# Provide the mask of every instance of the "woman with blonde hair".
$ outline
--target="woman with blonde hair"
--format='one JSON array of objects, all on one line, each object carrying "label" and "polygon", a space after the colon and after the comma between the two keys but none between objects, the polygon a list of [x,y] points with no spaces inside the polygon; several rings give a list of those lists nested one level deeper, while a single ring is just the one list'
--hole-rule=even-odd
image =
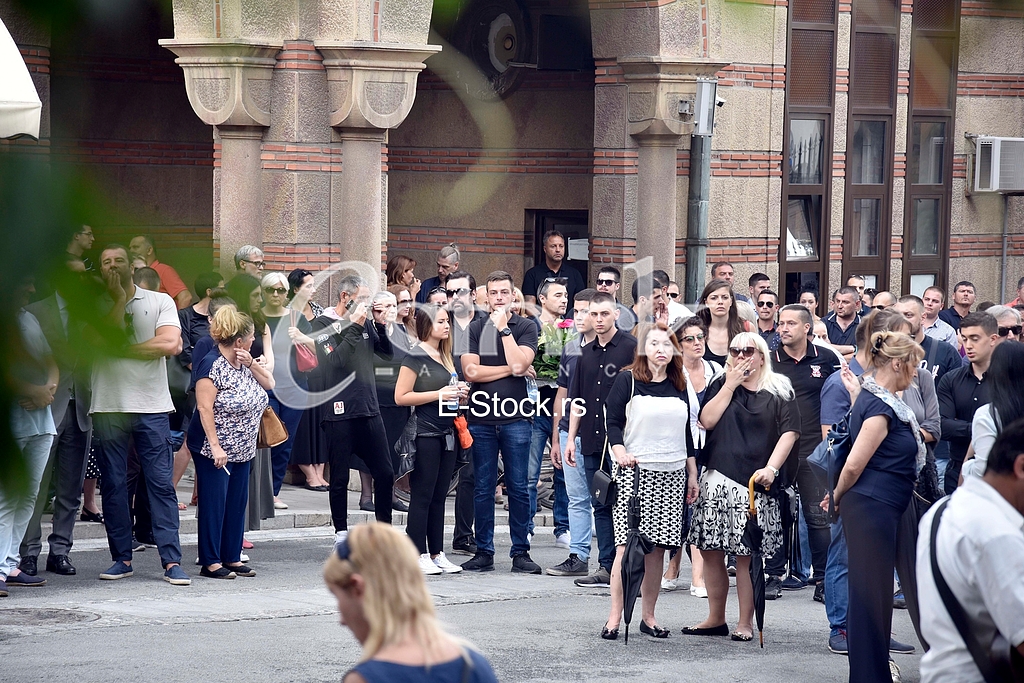
[{"label": "woman with blonde hair", "polygon": [[344,676],[343,683],[390,683],[395,680],[429,683],[496,683],[497,679],[487,659],[473,648],[447,634],[438,623],[431,598],[418,565],[416,551],[408,536],[389,525],[375,522],[353,527],[346,539],[340,542],[324,564],[323,574],[325,582],[337,600],[342,625],[348,627],[363,647],[361,661]]},{"label": "woman with blonde hair", "polygon": [[235,306],[225,306],[217,311],[210,324],[210,335],[217,344],[217,352],[210,352],[194,364],[197,410],[188,430],[188,447],[193,456],[198,488],[198,540],[201,575],[208,578],[233,579],[237,576],[255,576],[255,571],[240,562],[246,507],[248,501],[250,464],[256,453],[256,443],[261,417],[268,404],[267,392],[276,386],[272,373],[252,358],[250,351],[254,338],[254,323],[248,315],[239,312]]},{"label": "woman with blonde hair", "polygon": [[420,553],[419,565],[424,574],[457,573],[463,569],[447,560],[443,552],[445,501],[454,471],[456,458],[454,422],[460,403],[468,399],[468,388],[458,383],[451,351],[452,344],[448,310],[431,304],[423,304],[416,310],[416,331],[420,342],[404,357],[394,392],[394,400],[399,406],[416,406],[416,463],[410,477],[411,490],[407,531]]},{"label": "woman with blonde hair", "polygon": [[[730,636],[737,641],[751,641],[753,632],[753,593],[749,570],[751,553],[756,550],[766,557],[777,551],[782,545],[782,525],[778,499],[767,493],[776,479],[799,435],[799,416],[793,388],[788,378],[773,371],[768,346],[758,333],[744,332],[734,336],[727,348],[728,358],[724,373],[718,375],[707,388],[699,418],[708,433],[701,460],[705,470],[701,478],[699,498],[694,507],[689,542],[699,548],[704,562],[704,577],[709,603],[709,618],[695,626],[682,628],[685,635],[725,636],[730,634],[725,615],[729,581],[725,563],[726,555],[736,555],[737,591],[740,609],[739,624]],[[764,534],[761,549],[749,548],[743,540],[749,502],[748,482],[752,479],[760,489],[755,491],[757,522]]]},{"label": "woman with blonde hair", "polygon": [[659,593],[665,549],[678,549],[682,544],[684,506],[697,498],[696,462],[689,422],[689,398],[683,365],[682,350],[672,331],[662,322],[640,325],[636,355],[632,364],[616,376],[606,402],[608,443],[615,463],[613,474],[618,490],[613,516],[616,553],[611,572],[611,611],[601,634],[603,639],[617,639],[624,602],[621,568],[628,532],[629,503],[635,490],[641,504],[640,531],[655,544],[654,550],[646,556],[642,592],[641,632],[656,638],[666,638],[670,632],[657,624],[654,613]]},{"label": "woman with blonde hair", "polygon": [[[916,480],[926,461],[926,450],[914,412],[897,394],[911,387],[924,351],[909,335],[890,331],[872,333],[869,342],[870,362],[850,414],[850,433],[853,443],[833,493],[833,505],[839,511],[848,548],[849,580],[848,645],[851,683],[885,680],[890,676],[889,651],[892,616],[892,577],[894,572],[899,520],[910,503]],[[827,498],[821,505],[827,509]]]}]

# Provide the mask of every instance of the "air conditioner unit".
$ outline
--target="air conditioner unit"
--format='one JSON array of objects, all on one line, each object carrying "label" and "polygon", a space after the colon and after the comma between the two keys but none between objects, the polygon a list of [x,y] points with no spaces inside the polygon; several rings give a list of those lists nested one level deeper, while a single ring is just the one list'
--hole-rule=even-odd
[{"label": "air conditioner unit", "polygon": [[975,147],[973,192],[1017,192],[1024,191],[1024,138],[1014,138],[979,136],[975,140]]}]

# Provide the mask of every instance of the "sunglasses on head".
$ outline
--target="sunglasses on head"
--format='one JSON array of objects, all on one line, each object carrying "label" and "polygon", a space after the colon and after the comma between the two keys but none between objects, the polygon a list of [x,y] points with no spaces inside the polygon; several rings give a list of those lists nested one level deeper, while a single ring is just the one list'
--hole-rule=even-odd
[{"label": "sunglasses on head", "polygon": [[447,290],[442,286],[436,286],[428,292],[427,297],[433,296],[435,294],[445,294],[447,297]]},{"label": "sunglasses on head", "polygon": [[699,333],[695,335],[687,335],[682,337],[683,342],[691,344],[697,341],[703,342],[705,340],[705,336],[703,333]]},{"label": "sunglasses on head", "polygon": [[462,296],[470,294],[471,290],[468,288],[459,288],[457,289],[450,289],[446,290],[446,293],[449,298],[452,298],[456,296]]},{"label": "sunglasses on head", "polygon": [[1011,333],[1016,336],[1020,336],[1023,329],[1024,331],[1024,326],[1020,325],[1008,327],[998,327],[998,335],[1001,337],[1005,337]]},{"label": "sunglasses on head", "polygon": [[746,359],[752,358],[757,349],[754,347],[745,347],[743,348],[729,347],[729,354],[734,358],[742,357]]},{"label": "sunglasses on head", "polygon": [[770,309],[775,307],[775,301],[758,301],[757,304],[758,307],[766,307]]},{"label": "sunglasses on head", "polygon": [[564,277],[550,277],[544,279],[543,283],[552,283],[556,284],[565,285],[568,283],[568,278]]},{"label": "sunglasses on head", "polygon": [[617,284],[617,280],[613,279],[598,278],[596,282],[598,285],[607,286],[611,286]]}]

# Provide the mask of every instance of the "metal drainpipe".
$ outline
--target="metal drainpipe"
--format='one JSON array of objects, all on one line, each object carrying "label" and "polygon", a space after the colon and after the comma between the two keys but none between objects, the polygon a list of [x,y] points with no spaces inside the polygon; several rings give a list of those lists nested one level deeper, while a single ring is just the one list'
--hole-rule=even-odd
[{"label": "metal drainpipe", "polygon": [[1008,224],[1009,194],[1003,194],[1003,201],[1002,234],[1001,257],[1001,267],[1000,271],[1001,279],[999,304],[1006,302],[1006,283],[1007,267],[1008,245]]},{"label": "metal drainpipe", "polygon": [[690,151],[687,226],[686,251],[686,274],[684,298],[685,303],[693,303],[697,301],[703,289],[707,258],[706,254],[709,243],[708,234],[708,218],[711,150],[711,136],[692,135]]}]

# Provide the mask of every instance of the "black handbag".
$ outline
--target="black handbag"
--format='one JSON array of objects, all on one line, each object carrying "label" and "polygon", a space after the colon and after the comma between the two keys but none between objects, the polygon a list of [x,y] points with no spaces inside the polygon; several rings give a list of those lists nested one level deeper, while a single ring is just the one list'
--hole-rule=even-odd
[{"label": "black handbag", "polygon": [[[605,405],[603,412],[605,427],[605,441],[598,470],[593,477],[591,491],[593,498],[602,505],[615,505],[617,498],[617,484],[610,473],[604,469],[605,459],[609,449],[608,443],[607,410]],[[631,375],[631,399],[635,389],[635,377]]]},{"label": "black handbag", "polygon": [[954,595],[943,577],[937,561],[936,540],[941,518],[949,501],[948,497],[939,503],[931,526],[930,539],[930,561],[933,578],[944,605],[986,683],[1024,683],[1024,658],[998,630],[990,646],[987,650],[977,639],[971,628],[966,614],[962,606]]}]

